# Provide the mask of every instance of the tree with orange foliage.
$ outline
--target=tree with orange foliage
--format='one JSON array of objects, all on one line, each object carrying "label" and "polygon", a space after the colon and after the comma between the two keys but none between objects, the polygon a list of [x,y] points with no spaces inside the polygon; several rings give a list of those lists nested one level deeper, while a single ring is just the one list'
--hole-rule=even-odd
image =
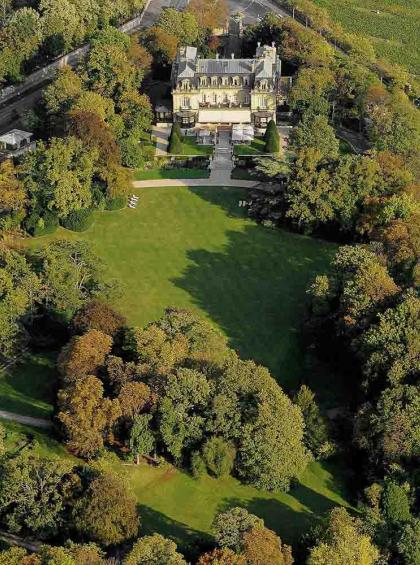
[{"label": "tree with orange foliage", "polygon": [[0,163],[0,209],[5,213],[15,212],[23,209],[26,198],[26,194],[22,182],[18,179],[16,170],[11,159]]},{"label": "tree with orange foliage", "polygon": [[89,459],[95,456],[104,446],[104,438],[110,430],[115,421],[121,416],[121,412],[118,400],[111,400],[103,397],[103,386],[100,380],[94,376],[90,375],[79,378],[65,389],[58,391],[58,404],[60,408],[58,419],[62,426],[66,444],[70,451],[81,457]]},{"label": "tree with orange foliage", "polygon": [[81,377],[91,374],[96,374],[105,363],[106,356],[110,353],[112,346],[112,337],[97,330],[91,330],[81,336],[75,336],[70,341],[62,350],[58,359],[58,368],[65,382],[72,382]]},{"label": "tree with orange foliage", "polygon": [[110,165],[116,166],[121,164],[121,155],[120,150],[108,125],[103,121],[99,115],[92,112],[80,110],[73,110],[69,113],[70,121],[70,128],[71,134],[81,140],[87,148],[97,150],[96,166],[101,178],[105,178]]},{"label": "tree with orange foliage", "polygon": [[146,37],[146,44],[154,56],[157,63],[165,65],[172,64],[176,57],[178,46],[178,39],[173,35],[168,34],[165,30],[158,26],[154,26],[148,30]]},{"label": "tree with orange foliage", "polygon": [[82,334],[91,330],[97,330],[113,337],[122,328],[127,324],[125,317],[115,310],[108,304],[100,300],[96,299],[87,303],[77,312],[72,321],[73,331],[78,334]]},{"label": "tree with orange foliage", "polygon": [[212,551],[206,553],[200,556],[198,560],[197,565],[246,565],[247,562],[244,556],[236,554],[234,551],[228,548],[217,548]]},{"label": "tree with orange foliage", "polygon": [[225,27],[229,14],[229,9],[226,0],[191,0],[186,10],[190,12],[195,16],[200,28],[211,31],[217,28],[221,28]]},{"label": "tree with orange foliage", "polygon": [[282,545],[280,538],[271,530],[265,527],[261,528],[255,527],[244,534],[243,543],[243,554],[245,558],[245,562],[249,565],[292,565],[293,561],[290,547],[286,545]]},{"label": "tree with orange foliage", "polygon": [[119,395],[118,398],[121,408],[122,416],[132,421],[139,414],[153,403],[153,397],[150,388],[145,383],[137,382],[129,382],[123,386]]}]

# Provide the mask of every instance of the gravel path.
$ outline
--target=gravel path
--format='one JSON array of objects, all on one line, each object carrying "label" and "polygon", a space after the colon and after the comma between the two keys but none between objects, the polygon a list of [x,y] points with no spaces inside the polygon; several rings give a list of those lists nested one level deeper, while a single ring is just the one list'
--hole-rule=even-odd
[{"label": "gravel path", "polygon": [[8,420],[17,422],[22,424],[44,429],[48,429],[52,427],[52,422],[49,420],[40,418],[36,418],[22,415],[11,412],[0,410],[0,418]]}]

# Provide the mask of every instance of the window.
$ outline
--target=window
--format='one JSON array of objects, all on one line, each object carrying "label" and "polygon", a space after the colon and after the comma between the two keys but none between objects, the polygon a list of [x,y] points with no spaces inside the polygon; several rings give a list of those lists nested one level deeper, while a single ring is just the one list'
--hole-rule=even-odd
[{"label": "window", "polygon": [[244,85],[247,86],[249,85],[249,82],[248,77],[245,77],[244,80]]},{"label": "window", "polygon": [[207,101],[206,93],[205,95],[203,92],[202,97],[202,102],[204,105]]},{"label": "window", "polygon": [[183,97],[182,100],[182,107],[187,108],[191,107],[190,106],[190,99],[187,97]]},{"label": "window", "polygon": [[217,95],[215,92],[213,95],[213,101],[216,105],[217,103]]},{"label": "window", "polygon": [[207,77],[202,77],[201,76],[200,81],[201,86],[206,86],[207,82]]},{"label": "window", "polygon": [[260,103],[261,108],[267,108],[267,99],[265,97],[261,97],[261,105]]},{"label": "window", "polygon": [[245,94],[244,101],[245,104],[250,104],[250,98],[249,94]]},{"label": "window", "polygon": [[218,81],[217,77],[212,77],[211,81],[212,85],[213,86],[217,86],[218,82]]}]

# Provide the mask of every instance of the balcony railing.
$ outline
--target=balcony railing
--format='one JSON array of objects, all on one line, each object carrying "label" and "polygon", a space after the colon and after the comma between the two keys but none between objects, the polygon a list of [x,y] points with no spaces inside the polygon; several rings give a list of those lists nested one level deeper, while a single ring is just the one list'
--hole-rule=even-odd
[{"label": "balcony railing", "polygon": [[212,102],[200,102],[199,105],[200,108],[215,109],[229,109],[248,108],[250,107],[250,103],[246,103],[224,102],[216,102],[218,103]]}]

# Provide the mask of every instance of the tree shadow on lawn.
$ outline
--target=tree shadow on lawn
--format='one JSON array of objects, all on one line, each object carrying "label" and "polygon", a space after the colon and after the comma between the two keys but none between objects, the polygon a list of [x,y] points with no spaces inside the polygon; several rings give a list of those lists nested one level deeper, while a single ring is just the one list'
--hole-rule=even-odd
[{"label": "tree shadow on lawn", "polygon": [[274,231],[254,224],[244,225],[243,231],[230,231],[226,233],[227,243],[222,251],[212,251],[197,249],[187,251],[189,265],[182,276],[171,281],[177,286],[188,292],[198,307],[207,312],[209,316],[227,335],[230,346],[236,349],[243,358],[251,358],[267,366],[286,388],[295,388],[301,381],[303,372],[302,329],[307,287],[314,275],[324,271],[333,252],[334,248],[321,242],[279,230]]},{"label": "tree shadow on lawn", "polygon": [[226,499],[218,508],[218,512],[225,511],[233,507],[237,506],[246,508],[249,512],[256,515],[264,520],[265,526],[274,531],[280,536],[283,542],[294,546],[306,532],[317,523],[329,511],[338,505],[326,497],[301,484],[300,484],[290,490],[290,496],[294,498],[305,507],[299,510],[294,509],[275,498],[254,497],[247,501],[243,499],[233,498]]},{"label": "tree shadow on lawn", "polygon": [[57,375],[55,367],[55,354],[51,353],[50,355],[40,356],[33,356],[22,364],[18,364],[12,371],[1,376],[0,381],[0,408],[16,413],[38,417],[48,417],[52,411],[52,406],[48,406],[54,402],[57,380]]},{"label": "tree shadow on lawn", "polygon": [[146,505],[139,504],[139,513],[141,520],[141,535],[150,535],[156,532],[168,538],[172,539],[187,558],[195,561],[198,556],[209,549],[214,545],[213,537],[209,534],[194,529],[181,522],[170,518],[164,514]]}]

